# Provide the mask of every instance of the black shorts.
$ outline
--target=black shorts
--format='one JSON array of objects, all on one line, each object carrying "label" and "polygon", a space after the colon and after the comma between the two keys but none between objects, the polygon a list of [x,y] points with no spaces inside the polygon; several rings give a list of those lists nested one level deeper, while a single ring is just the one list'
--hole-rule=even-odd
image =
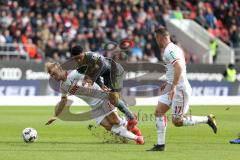
[{"label": "black shorts", "polygon": [[105,71],[101,76],[103,77],[104,81],[104,85],[111,89],[112,89],[113,92],[120,92],[123,86],[124,74],[124,70],[122,66],[118,63],[116,63],[116,62],[112,60],[111,63],[111,68]]}]

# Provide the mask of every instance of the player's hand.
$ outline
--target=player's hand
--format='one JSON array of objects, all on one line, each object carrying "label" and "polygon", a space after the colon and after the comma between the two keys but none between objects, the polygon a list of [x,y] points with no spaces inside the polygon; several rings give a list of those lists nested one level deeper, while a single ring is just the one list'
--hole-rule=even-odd
[{"label": "player's hand", "polygon": [[88,82],[82,82],[82,86],[88,88],[92,87],[93,84]]},{"label": "player's hand", "polygon": [[160,86],[160,93],[162,93],[167,85],[169,83],[165,82]]},{"label": "player's hand", "polygon": [[45,125],[49,125],[53,123],[57,118],[55,117],[51,117]]},{"label": "player's hand", "polygon": [[91,87],[93,84],[93,82],[86,74],[83,80],[82,85],[82,86],[87,87]]},{"label": "player's hand", "polygon": [[102,86],[102,90],[106,92],[110,92],[111,90],[111,89],[104,85]]},{"label": "player's hand", "polygon": [[172,86],[171,89],[168,94],[168,99],[171,100],[172,100],[176,92],[176,86]]}]

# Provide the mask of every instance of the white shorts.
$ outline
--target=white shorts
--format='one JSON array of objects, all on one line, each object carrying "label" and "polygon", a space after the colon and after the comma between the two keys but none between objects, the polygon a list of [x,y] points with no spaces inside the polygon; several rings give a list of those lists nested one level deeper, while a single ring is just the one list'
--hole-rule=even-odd
[{"label": "white shorts", "polygon": [[117,110],[115,107],[114,109],[107,113],[99,117],[95,118],[95,120],[98,125],[102,122],[104,118],[114,112],[117,112]]},{"label": "white shorts", "polygon": [[158,101],[167,105],[172,108],[172,116],[177,117],[181,117],[187,113],[189,109],[189,100],[191,93],[191,89],[187,90],[177,89],[175,94],[173,98],[173,100],[169,100],[168,97],[168,93],[169,92],[165,93],[159,97]]}]

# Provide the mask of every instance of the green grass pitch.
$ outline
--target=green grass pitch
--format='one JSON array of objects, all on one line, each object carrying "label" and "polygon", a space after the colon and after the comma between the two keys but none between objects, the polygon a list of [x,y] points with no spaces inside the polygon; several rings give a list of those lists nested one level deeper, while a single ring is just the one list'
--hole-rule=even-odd
[{"label": "green grass pitch", "polygon": [[[229,107],[223,106],[206,106],[202,107],[196,106],[191,106],[191,111],[193,115],[204,115],[210,113],[214,113],[217,117],[219,131],[217,135],[213,134],[212,130],[208,126],[204,124],[192,127],[184,127],[178,128],[173,126],[170,120],[168,123],[167,136],[167,150],[164,152],[146,152],[145,150],[150,148],[156,141],[156,132],[155,123],[153,117],[154,106],[147,107],[132,107],[130,108],[139,114],[139,127],[145,137],[145,145],[136,145],[132,142],[127,144],[119,143],[104,143],[103,135],[96,136],[86,128],[90,124],[95,124],[94,121],[80,122],[69,122],[57,121],[50,126],[44,125],[53,112],[53,107],[0,107],[0,160],[65,160],[69,159],[94,160],[148,160],[152,159],[161,160],[174,160],[178,159],[185,160],[235,160],[239,158],[240,145],[235,145],[229,144],[229,140],[237,137],[237,133],[240,132],[240,106]],[[37,142],[31,144],[27,144],[23,142],[21,135],[22,130],[27,127],[32,127],[37,130],[39,136]],[[88,107],[74,107],[73,110],[79,111],[88,109]],[[100,133],[104,133],[103,129],[97,128],[96,131]]]}]

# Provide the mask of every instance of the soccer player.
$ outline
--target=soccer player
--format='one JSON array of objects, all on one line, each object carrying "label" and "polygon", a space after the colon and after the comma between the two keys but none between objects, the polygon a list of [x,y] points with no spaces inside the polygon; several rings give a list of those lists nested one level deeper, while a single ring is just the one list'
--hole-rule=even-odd
[{"label": "soccer player", "polygon": [[240,144],[240,133],[238,133],[238,138],[236,139],[230,140],[229,143],[234,144]]},{"label": "soccer player", "polygon": [[178,127],[183,126],[191,126],[202,123],[207,124],[212,128],[214,133],[218,132],[215,119],[215,116],[211,114],[208,116],[190,116],[186,114],[189,109],[189,100],[191,93],[191,87],[188,81],[186,74],[186,65],[184,55],[182,49],[176,45],[171,42],[169,32],[164,28],[160,28],[155,31],[155,37],[157,42],[159,46],[163,51],[163,60],[165,64],[166,70],[166,82],[161,88],[161,94],[158,101],[158,104],[155,110],[156,123],[158,139],[157,144],[152,148],[148,151],[165,151],[165,136],[167,124],[166,112],[172,107],[172,121],[174,125]]},{"label": "soccer player", "polygon": [[[103,57],[102,55],[92,52],[83,52],[83,50],[81,46],[77,45],[71,48],[71,55],[75,57],[72,58],[77,62],[78,68],[85,66],[86,70],[84,74],[85,74],[82,85],[87,86],[91,86],[95,82],[105,91],[109,92],[109,99],[112,105],[116,106],[119,110],[125,114],[128,119],[128,129],[131,130],[137,124],[137,120],[133,113],[129,110],[125,103],[125,102],[120,99],[120,92],[122,88],[124,75],[124,70],[122,66],[120,64],[109,58]],[[100,77],[104,78],[102,82]]]},{"label": "soccer player", "polygon": [[[62,111],[64,108],[67,102],[67,95],[70,94],[75,95],[80,98],[84,100],[87,103],[93,108],[101,107],[107,109],[105,108],[110,109],[105,113],[95,118],[96,122],[104,127],[105,129],[123,137],[133,140],[135,140],[137,144],[144,144],[144,140],[142,136],[135,135],[129,131],[123,126],[126,122],[126,121],[118,116],[116,109],[109,101],[107,93],[101,90],[101,88],[95,83],[94,82],[90,88],[88,88],[82,87],[81,84],[85,76],[79,73],[75,70],[69,73],[65,70],[63,70],[59,63],[52,63],[48,62],[46,65],[47,71],[54,80],[59,81],[61,82],[60,87],[62,95],[60,103],[59,103],[55,112],[55,116],[49,119],[49,121],[45,124],[47,125],[51,124]],[[81,88],[80,92],[78,89]],[[98,97],[100,98],[94,98],[96,97],[94,96]]]},{"label": "soccer player", "polygon": [[240,144],[240,138],[235,139],[231,140],[230,139],[229,143],[234,144]]}]

